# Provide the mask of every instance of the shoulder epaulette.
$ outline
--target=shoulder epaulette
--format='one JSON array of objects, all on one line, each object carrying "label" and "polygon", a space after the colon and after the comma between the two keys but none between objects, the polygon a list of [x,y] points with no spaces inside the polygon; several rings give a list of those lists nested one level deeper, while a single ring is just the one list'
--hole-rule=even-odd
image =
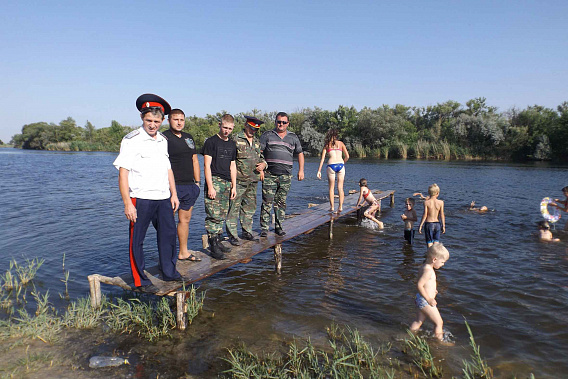
[{"label": "shoulder epaulette", "polygon": [[141,130],[138,129],[134,130],[127,134],[124,138],[129,139],[133,138],[134,137],[140,133],[140,131]]}]

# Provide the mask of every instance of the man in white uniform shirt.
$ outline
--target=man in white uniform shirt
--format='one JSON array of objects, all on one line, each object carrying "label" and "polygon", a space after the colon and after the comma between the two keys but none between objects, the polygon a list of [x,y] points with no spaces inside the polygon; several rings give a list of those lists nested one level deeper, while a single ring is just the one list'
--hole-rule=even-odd
[{"label": "man in white uniform shirt", "polygon": [[181,276],[176,270],[176,226],[173,214],[179,207],[174,178],[168,157],[168,142],[158,130],[171,108],[165,100],[153,94],[144,94],[137,99],[136,104],[141,114],[143,125],[125,136],[121,143],[120,153],[113,164],[119,171],[119,188],[125,208],[123,213],[130,222],[130,241],[129,246],[130,266],[135,286],[141,291],[156,292],[155,288],[144,272],[145,265],[144,261],[143,242],[150,222],[156,227],[159,256],[159,267],[164,281],[181,280]]}]

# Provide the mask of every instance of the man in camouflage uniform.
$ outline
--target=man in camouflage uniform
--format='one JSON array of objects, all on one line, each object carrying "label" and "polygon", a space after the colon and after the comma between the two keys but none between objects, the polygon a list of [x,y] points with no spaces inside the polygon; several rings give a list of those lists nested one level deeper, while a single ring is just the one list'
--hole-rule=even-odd
[{"label": "man in camouflage uniform", "polygon": [[268,165],[264,178],[262,188],[262,197],[263,201],[260,215],[261,237],[267,237],[270,223],[270,214],[273,206],[275,217],[275,233],[280,236],[284,236],[283,223],[285,217],[286,203],[286,198],[291,186],[291,177],[293,165],[293,156],[297,155],[299,164],[298,179],[300,181],[304,179],[304,154],[299,139],[296,134],[287,130],[289,123],[289,116],[284,112],[280,112],[276,115],[275,128],[263,133],[260,139],[261,147],[265,159]]},{"label": "man in camouflage uniform", "polygon": [[211,249],[211,254],[214,259],[225,259],[224,253],[230,250],[221,243],[222,227],[227,215],[230,200],[234,199],[236,195],[236,143],[229,137],[234,127],[234,118],[228,114],[223,115],[219,124],[219,133],[207,139],[204,143],[203,149],[204,163],[204,174],[206,182],[205,193],[205,211],[206,215],[205,224]]},{"label": "man in camouflage uniform", "polygon": [[256,209],[257,186],[259,181],[264,175],[263,171],[267,166],[261,151],[260,141],[255,135],[255,133],[263,122],[254,117],[249,116],[245,116],[246,120],[244,129],[238,133],[231,135],[237,146],[236,166],[237,170],[236,196],[231,202],[226,222],[226,228],[230,243],[235,246],[241,245],[237,237],[237,229],[238,221],[240,220],[242,231],[241,237],[246,240],[257,241],[252,234],[253,217],[255,213]]}]

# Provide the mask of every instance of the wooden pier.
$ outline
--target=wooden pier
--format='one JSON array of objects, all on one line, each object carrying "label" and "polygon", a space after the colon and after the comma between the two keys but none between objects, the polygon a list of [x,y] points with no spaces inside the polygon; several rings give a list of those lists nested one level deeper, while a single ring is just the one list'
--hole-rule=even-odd
[{"label": "wooden pier", "polygon": [[[282,243],[301,234],[305,234],[322,225],[329,222],[329,237],[333,239],[333,225],[334,221],[357,211],[356,204],[359,194],[358,190],[356,193],[345,196],[343,211],[339,213],[330,213],[328,202],[310,207],[302,212],[291,215],[283,223],[283,227],[286,232],[285,236],[279,236],[270,231],[267,237],[254,241],[241,240],[241,246],[232,246],[230,252],[225,253],[226,260],[215,260],[207,254],[206,236],[203,240],[203,251],[192,251],[190,252],[203,260],[198,262],[184,261],[178,261],[176,267],[183,278],[183,282],[179,281],[169,282],[160,279],[158,267],[152,267],[145,271],[151,282],[159,290],[154,294],[160,296],[168,295],[177,297],[177,306],[178,328],[185,329],[185,312],[184,307],[186,291],[179,291],[186,285],[199,281],[236,264],[250,262],[253,256],[270,248],[274,248],[275,270],[279,275],[281,270],[282,260]],[[126,290],[137,291],[130,273],[116,277],[108,277],[97,274],[88,275],[90,287],[91,303],[92,307],[99,307],[101,303],[100,283],[118,286]],[[373,193],[377,199],[384,199],[390,196],[390,205],[394,207],[394,190],[382,191],[375,190]]]}]

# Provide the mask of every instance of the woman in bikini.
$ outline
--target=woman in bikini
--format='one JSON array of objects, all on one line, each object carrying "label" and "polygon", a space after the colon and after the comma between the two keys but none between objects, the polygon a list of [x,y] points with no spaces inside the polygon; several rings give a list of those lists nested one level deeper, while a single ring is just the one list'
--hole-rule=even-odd
[{"label": "woman in bikini", "polygon": [[327,174],[328,178],[329,190],[330,212],[334,212],[334,202],[335,180],[337,175],[337,184],[339,196],[339,205],[338,212],[342,211],[344,199],[344,193],[343,186],[345,174],[345,169],[344,165],[350,157],[344,143],[338,140],[338,133],[337,129],[330,129],[326,135],[322,152],[321,159],[317,174],[318,179],[321,179],[321,171],[326,155],[328,155]]},{"label": "woman in bikini", "polygon": [[357,207],[361,206],[368,202],[369,208],[365,211],[364,216],[377,223],[380,229],[383,229],[384,224],[375,217],[376,212],[380,211],[381,205],[380,200],[376,199],[367,186],[367,181],[364,177],[359,181],[360,189],[360,194],[357,203]]}]

